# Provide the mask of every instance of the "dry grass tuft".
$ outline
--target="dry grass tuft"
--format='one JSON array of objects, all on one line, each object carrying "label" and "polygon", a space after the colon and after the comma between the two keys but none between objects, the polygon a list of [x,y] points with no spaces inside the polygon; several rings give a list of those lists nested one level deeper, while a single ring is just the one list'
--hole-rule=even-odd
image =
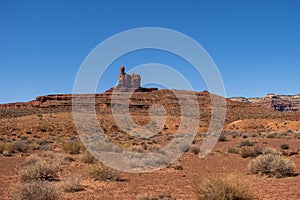
[{"label": "dry grass tuft", "polygon": [[144,194],[143,195],[139,195],[137,196],[137,200],[176,200],[176,198],[174,198],[169,194],[168,194],[154,195],[156,196]]},{"label": "dry grass tuft", "polygon": [[250,200],[254,199],[248,187],[244,181],[239,177],[235,175],[229,175],[225,177],[220,177],[216,176],[209,178],[203,181],[201,185],[197,186],[194,187],[194,190],[196,197],[197,200]]},{"label": "dry grass tuft", "polygon": [[80,184],[82,179],[82,177],[76,174],[75,174],[68,176],[63,182],[63,188],[65,192],[76,192],[84,190],[83,186]]},{"label": "dry grass tuft", "polygon": [[88,168],[88,172],[89,176],[95,180],[108,181],[123,181],[123,179],[121,177],[119,172],[115,170],[109,168],[105,166],[101,166],[97,164],[95,165],[93,165]]},{"label": "dry grass tuft", "polygon": [[40,160],[36,160],[33,158],[31,158],[27,160],[27,164],[19,171],[18,176],[18,177],[21,182],[28,182],[36,180],[50,181],[55,180],[58,176],[59,167],[55,165],[44,162],[46,161]]},{"label": "dry grass tuft", "polygon": [[20,186],[18,191],[16,195],[16,199],[19,200],[55,200],[59,199],[60,194],[57,189],[48,182],[42,181],[35,181],[27,183],[22,183]]}]

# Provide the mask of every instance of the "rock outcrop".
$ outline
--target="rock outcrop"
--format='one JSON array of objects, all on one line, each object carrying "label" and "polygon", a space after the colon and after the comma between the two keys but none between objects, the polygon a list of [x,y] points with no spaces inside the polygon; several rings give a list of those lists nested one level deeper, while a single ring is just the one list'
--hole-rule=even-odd
[{"label": "rock outcrop", "polygon": [[262,97],[253,98],[237,97],[230,98],[231,100],[241,102],[246,102],[258,105],[275,110],[283,112],[295,112],[299,110],[300,108],[300,95],[280,95],[272,94],[268,94]]},{"label": "rock outcrop", "polygon": [[122,66],[120,68],[120,73],[118,77],[118,85],[114,88],[117,89],[119,91],[128,91],[137,89],[141,87],[141,79],[140,75],[134,74],[129,75],[125,73],[125,68],[126,67]]}]

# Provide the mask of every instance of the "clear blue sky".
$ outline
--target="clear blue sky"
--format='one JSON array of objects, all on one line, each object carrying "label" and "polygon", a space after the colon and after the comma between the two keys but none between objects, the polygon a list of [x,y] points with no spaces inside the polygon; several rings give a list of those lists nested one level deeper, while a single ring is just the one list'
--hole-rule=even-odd
[{"label": "clear blue sky", "polygon": [[[89,52],[102,41],[115,34],[129,29],[141,27],[164,27],[179,31],[191,37],[201,44],[211,56],[219,68],[224,81],[227,96],[261,96],[268,93],[289,94],[295,94],[300,93],[300,1],[294,0],[233,0],[192,0],[188,1],[168,0],[109,0],[105,1],[75,0],[0,0],[0,65],[1,69],[0,88],[0,103],[31,100],[40,95],[55,93],[71,93],[76,74],[81,64]],[[155,52],[148,52],[144,55],[138,55],[139,59],[136,63],[129,59],[125,59],[122,64],[130,68],[134,64],[140,64],[155,60]],[[99,91],[109,89],[116,80],[99,85]],[[111,70],[110,74],[113,80],[117,78],[119,63],[115,62],[116,70]],[[206,89],[199,79],[199,87],[195,89],[199,91]]]}]

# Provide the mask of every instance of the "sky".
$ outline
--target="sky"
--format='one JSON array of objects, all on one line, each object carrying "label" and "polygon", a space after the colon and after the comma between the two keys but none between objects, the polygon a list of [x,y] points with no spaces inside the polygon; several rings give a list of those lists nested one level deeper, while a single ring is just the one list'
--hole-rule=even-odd
[{"label": "sky", "polygon": [[[37,96],[52,94],[72,93],[75,79],[81,65],[92,50],[102,42],[116,34],[131,29],[146,27],[160,27],[174,30],[182,33],[194,39],[204,48],[216,64],[223,80],[226,92],[226,97],[240,96],[251,97],[263,96],[269,93],[284,94],[296,94],[300,93],[300,37],[300,1],[294,0],[194,0],[105,0],[77,0],[0,0],[0,67],[1,71],[0,86],[0,103],[26,101],[33,100]],[[128,70],[145,63],[160,63],[173,67],[185,76],[192,84],[196,91],[207,90],[206,86],[201,77],[195,76],[191,65],[177,56],[157,50],[146,49],[123,55],[110,65],[104,77],[99,83],[97,92],[103,92],[116,84],[120,64],[124,65]]]}]

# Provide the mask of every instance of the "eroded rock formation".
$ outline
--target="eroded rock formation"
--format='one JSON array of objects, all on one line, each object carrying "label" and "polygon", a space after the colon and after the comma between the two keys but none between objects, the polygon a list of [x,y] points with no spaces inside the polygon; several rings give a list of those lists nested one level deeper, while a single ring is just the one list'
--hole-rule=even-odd
[{"label": "eroded rock formation", "polygon": [[141,79],[140,75],[134,74],[129,75],[125,73],[125,68],[126,67],[122,66],[120,68],[120,73],[118,77],[118,81],[119,81],[117,86],[116,87],[117,90],[125,91],[129,90],[133,90],[137,89],[141,87]]}]

